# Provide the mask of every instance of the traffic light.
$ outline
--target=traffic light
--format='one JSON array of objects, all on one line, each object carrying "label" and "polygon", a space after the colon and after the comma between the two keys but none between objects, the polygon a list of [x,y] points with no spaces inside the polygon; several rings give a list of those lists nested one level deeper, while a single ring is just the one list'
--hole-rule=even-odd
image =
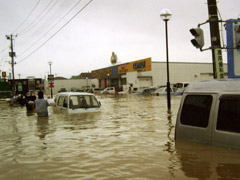
[{"label": "traffic light", "polygon": [[204,37],[203,30],[200,28],[193,28],[191,29],[190,30],[191,34],[196,38],[194,39],[192,39],[191,42],[196,48],[202,48],[204,45]]},{"label": "traffic light", "polygon": [[235,46],[234,47],[239,50],[240,50],[240,23],[236,23],[238,24],[234,24],[234,32],[235,42]]}]

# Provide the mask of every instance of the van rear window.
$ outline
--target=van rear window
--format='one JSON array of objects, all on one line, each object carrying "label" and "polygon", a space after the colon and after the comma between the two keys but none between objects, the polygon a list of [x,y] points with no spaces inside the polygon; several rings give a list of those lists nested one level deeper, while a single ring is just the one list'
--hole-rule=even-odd
[{"label": "van rear window", "polygon": [[240,133],[240,95],[225,95],[220,98],[220,102],[218,114],[217,123],[217,130],[220,130],[232,132],[236,132]]},{"label": "van rear window", "polygon": [[184,102],[180,119],[181,124],[199,127],[203,127],[205,128],[208,126],[210,110],[211,110],[212,100],[212,96],[210,95],[189,95],[185,98]]}]

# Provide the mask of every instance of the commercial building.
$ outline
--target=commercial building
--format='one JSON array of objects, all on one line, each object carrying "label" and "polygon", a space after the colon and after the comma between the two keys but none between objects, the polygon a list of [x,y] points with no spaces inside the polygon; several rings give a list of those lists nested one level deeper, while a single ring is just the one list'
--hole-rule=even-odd
[{"label": "commercial building", "polygon": [[[112,86],[118,89],[127,89],[130,87],[134,88],[145,87],[158,86],[162,86],[166,85],[166,80],[167,82],[166,75],[167,75],[166,68],[166,62],[160,62],[154,61],[150,58],[143,59],[129,62],[128,63],[118,64],[100,69],[94,70],[92,72],[92,77],[97,79],[98,83],[98,87],[103,88]],[[213,79],[213,67],[212,63],[205,63],[183,62],[169,62],[170,79],[170,83],[173,84],[180,82],[189,82],[205,80]],[[225,77],[227,77],[227,64],[224,64]]]}]

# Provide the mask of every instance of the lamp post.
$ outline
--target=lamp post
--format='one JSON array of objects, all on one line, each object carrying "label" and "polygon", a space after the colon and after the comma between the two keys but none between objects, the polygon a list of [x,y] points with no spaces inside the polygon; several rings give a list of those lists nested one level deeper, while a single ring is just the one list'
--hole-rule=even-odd
[{"label": "lamp post", "polygon": [[88,89],[88,77],[86,77],[87,91]]},{"label": "lamp post", "polygon": [[169,111],[171,108],[170,89],[169,74],[169,64],[168,49],[168,28],[167,24],[168,20],[170,20],[172,15],[170,10],[166,9],[163,9],[160,15],[161,19],[166,22],[165,23],[166,39],[166,57],[167,63],[166,61],[167,67],[167,105]]},{"label": "lamp post", "polygon": [[[52,75],[52,68],[51,70],[52,62],[51,61],[47,62],[49,63],[50,69],[50,75]],[[53,91],[51,86],[51,98],[53,98]]]}]

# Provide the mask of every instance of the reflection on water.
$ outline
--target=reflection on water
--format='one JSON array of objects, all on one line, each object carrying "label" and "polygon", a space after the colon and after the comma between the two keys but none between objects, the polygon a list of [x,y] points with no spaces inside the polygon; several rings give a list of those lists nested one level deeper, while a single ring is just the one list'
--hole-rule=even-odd
[{"label": "reflection on water", "polygon": [[240,156],[239,151],[231,150],[215,147],[210,147],[192,143],[183,142],[179,141],[181,142],[176,142],[176,147],[177,155],[180,161],[181,165],[181,169],[187,177],[197,178],[202,180],[209,179],[217,179],[221,180],[232,179],[240,179],[240,174],[239,170],[240,164]]},{"label": "reflection on water", "polygon": [[40,139],[44,139],[45,138],[48,133],[49,135],[49,124],[48,119],[49,121],[48,117],[37,117],[37,125],[36,123],[37,131],[37,135],[38,135]]},{"label": "reflection on water", "polygon": [[0,179],[25,179],[27,180],[38,179],[120,179],[198,179],[202,180],[209,179],[240,179],[240,173],[238,170],[240,167],[240,152],[236,151],[184,142],[179,142],[175,143],[174,136],[176,117],[180,101],[180,97],[172,97],[172,111],[167,111],[166,97],[137,96],[132,95],[128,96],[99,96],[102,106],[102,111],[97,113],[87,114],[76,114],[72,115],[64,114],[56,114],[52,111],[52,107],[49,107],[49,117],[45,118],[44,117],[38,118],[35,113],[27,113],[25,108],[19,107],[10,107],[4,104],[0,104],[0,128],[1,158]]}]

